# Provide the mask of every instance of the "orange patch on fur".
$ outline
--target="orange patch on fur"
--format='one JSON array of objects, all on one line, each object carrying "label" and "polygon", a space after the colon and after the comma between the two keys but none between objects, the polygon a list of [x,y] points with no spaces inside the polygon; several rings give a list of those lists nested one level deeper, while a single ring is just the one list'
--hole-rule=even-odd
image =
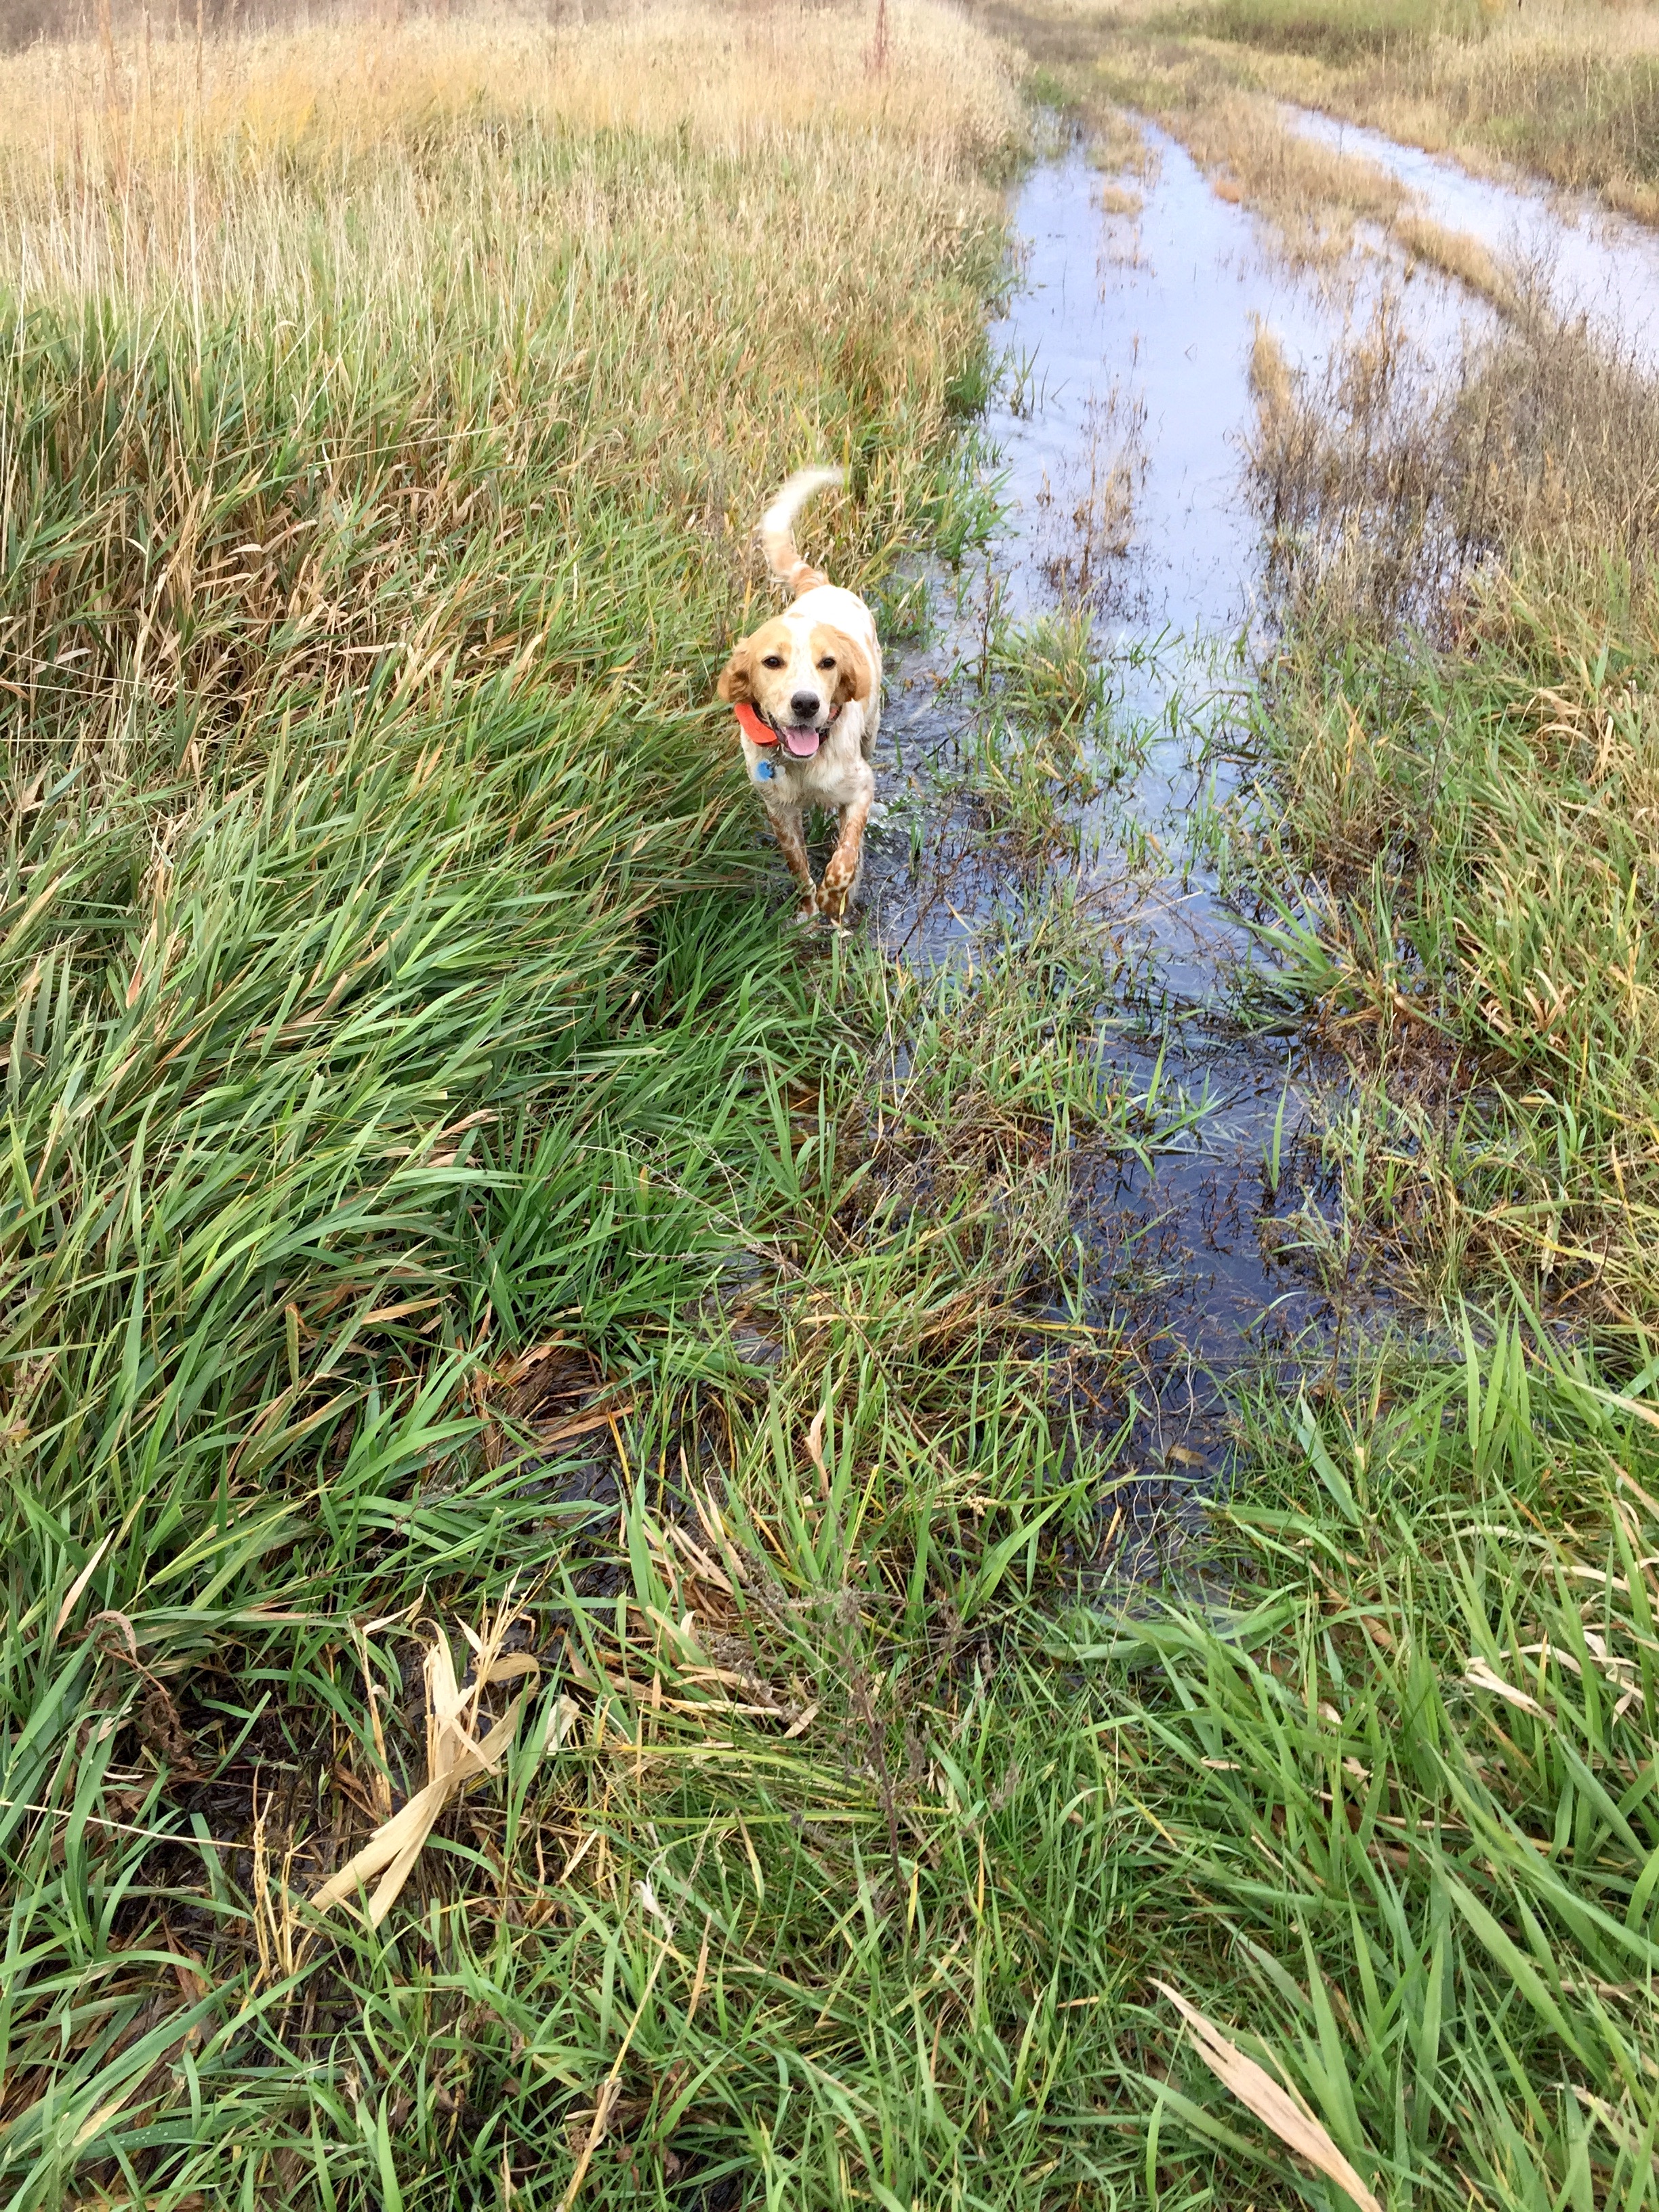
[{"label": "orange patch on fur", "polygon": [[835,684],[831,696],[831,703],[841,707],[854,700],[867,700],[872,686],[872,669],[862,647],[844,632],[828,624],[815,625],[811,635],[812,655],[815,666],[826,658],[835,660]]}]

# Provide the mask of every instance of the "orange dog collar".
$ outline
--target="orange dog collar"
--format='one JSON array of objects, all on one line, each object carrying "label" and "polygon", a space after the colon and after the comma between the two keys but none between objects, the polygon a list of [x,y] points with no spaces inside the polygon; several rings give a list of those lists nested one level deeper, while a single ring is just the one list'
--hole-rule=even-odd
[{"label": "orange dog collar", "polygon": [[756,744],[763,746],[775,745],[779,741],[778,733],[762,720],[752,705],[745,702],[735,703],[733,711],[742,732]]},{"label": "orange dog collar", "polygon": [[[746,702],[733,703],[733,711],[742,732],[760,746],[770,746],[779,744],[779,732],[762,719],[752,705]],[[838,705],[831,708],[830,720],[831,724],[839,718],[842,708]]]}]

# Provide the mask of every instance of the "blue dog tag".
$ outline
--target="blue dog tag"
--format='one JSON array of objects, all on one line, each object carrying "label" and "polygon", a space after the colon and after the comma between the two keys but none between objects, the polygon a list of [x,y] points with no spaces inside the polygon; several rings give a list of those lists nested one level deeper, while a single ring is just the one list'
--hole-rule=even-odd
[{"label": "blue dog tag", "polygon": [[757,763],[753,772],[755,781],[764,781],[773,780],[775,774],[775,765],[769,759],[763,758]]}]

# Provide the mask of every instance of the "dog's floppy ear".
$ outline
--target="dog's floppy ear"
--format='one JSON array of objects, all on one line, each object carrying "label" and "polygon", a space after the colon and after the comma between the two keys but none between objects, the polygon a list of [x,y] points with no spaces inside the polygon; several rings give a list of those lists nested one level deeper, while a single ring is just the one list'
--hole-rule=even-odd
[{"label": "dog's floppy ear", "polygon": [[744,639],[735,647],[717,682],[717,694],[724,701],[733,705],[742,702],[751,702],[753,695],[750,682],[750,641]]},{"label": "dog's floppy ear", "polygon": [[831,629],[828,633],[836,663],[836,680],[832,703],[842,707],[852,701],[868,701],[872,686],[873,671],[867,652],[844,632]]}]

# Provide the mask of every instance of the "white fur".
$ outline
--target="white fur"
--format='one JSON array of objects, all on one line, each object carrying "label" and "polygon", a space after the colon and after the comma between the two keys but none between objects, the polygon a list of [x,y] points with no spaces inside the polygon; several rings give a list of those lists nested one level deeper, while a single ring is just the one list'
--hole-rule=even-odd
[{"label": "white fur", "polygon": [[762,518],[759,534],[770,566],[781,580],[791,581],[796,568],[808,565],[801,562],[793,542],[793,523],[799,511],[818,491],[842,483],[842,473],[839,469],[819,467],[798,471],[782,485]]},{"label": "white fur", "polygon": [[782,742],[762,748],[744,734],[741,741],[750,779],[763,757],[774,763],[774,777],[757,787],[769,811],[817,806],[838,809],[873,795],[874,780],[869,760],[880,720],[882,659],[874,623],[862,599],[843,588],[825,584],[804,593],[781,617],[795,640],[791,674],[803,684],[823,684],[811,657],[811,631],[819,623],[838,629],[860,646],[869,661],[873,678],[867,700],[848,702],[830,725],[816,754],[809,761],[792,758]]}]

